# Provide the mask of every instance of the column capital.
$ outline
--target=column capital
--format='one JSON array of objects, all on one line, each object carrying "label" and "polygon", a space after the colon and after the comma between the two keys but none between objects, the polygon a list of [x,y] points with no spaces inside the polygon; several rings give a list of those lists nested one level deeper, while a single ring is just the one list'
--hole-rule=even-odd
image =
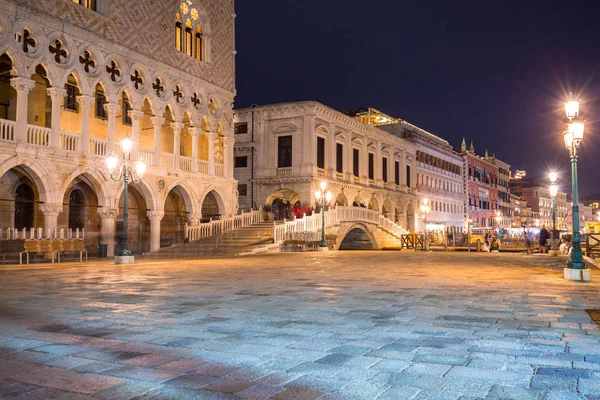
[{"label": "column capital", "polygon": [[128,111],[128,115],[132,120],[136,121],[140,121],[142,118],[144,114],[144,112],[140,110],[130,110]]},{"label": "column capital", "polygon": [[47,93],[51,98],[54,102],[54,100],[59,100],[64,97],[66,96],[66,89],[59,87],[51,87],[46,89]]},{"label": "column capital", "polygon": [[187,129],[189,130],[188,131],[192,137],[197,137],[202,134],[202,129],[200,128],[195,127],[191,127]]},{"label": "column capital", "polygon": [[40,204],[39,207],[40,211],[45,215],[43,216],[57,216],[63,211],[63,207],[62,204]]},{"label": "column capital", "polygon": [[164,123],[166,118],[158,116],[153,116],[155,117],[151,117],[151,121],[154,127],[161,127]]},{"label": "column capital", "polygon": [[80,95],[76,97],[77,102],[83,107],[87,108],[92,105],[95,101],[95,98],[91,96],[84,95]]},{"label": "column capital", "polygon": [[210,132],[206,131],[204,133],[209,140],[211,141],[215,141],[217,138],[218,134],[214,132]]},{"label": "column capital", "polygon": [[97,214],[101,219],[112,218],[116,218],[119,214],[119,210],[118,208],[108,207],[102,207],[97,210]]},{"label": "column capital", "polygon": [[109,118],[114,117],[115,117],[118,112],[120,111],[121,107],[119,104],[113,103],[106,103],[105,105],[104,103],[104,108],[107,113]]},{"label": "column capital", "polygon": [[170,123],[170,125],[174,132],[178,133],[182,132],[181,131],[185,126],[183,123],[179,122],[172,122],[174,123]]},{"label": "column capital", "polygon": [[15,77],[10,80],[10,83],[13,88],[19,92],[26,91],[31,91],[35,86],[35,81],[24,77]]},{"label": "column capital", "polygon": [[187,220],[189,225],[197,225],[202,218],[202,214],[200,213],[189,213],[187,216]]},{"label": "column capital", "polygon": [[159,221],[164,217],[165,213],[164,211],[147,211],[147,217],[152,221]]},{"label": "column capital", "polygon": [[222,141],[224,145],[233,145],[235,143],[235,139],[233,137],[229,137],[225,136],[226,137],[222,137]]}]

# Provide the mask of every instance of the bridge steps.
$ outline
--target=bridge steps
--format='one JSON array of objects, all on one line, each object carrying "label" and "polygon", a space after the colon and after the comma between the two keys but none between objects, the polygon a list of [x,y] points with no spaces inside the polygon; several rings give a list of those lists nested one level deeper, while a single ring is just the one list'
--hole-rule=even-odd
[{"label": "bridge steps", "polygon": [[273,243],[273,222],[263,222],[217,235],[197,241],[185,243],[169,247],[163,248],[158,252],[145,255],[145,257],[152,258],[190,258],[213,257],[225,257],[232,256],[250,251],[256,248],[256,247]]}]

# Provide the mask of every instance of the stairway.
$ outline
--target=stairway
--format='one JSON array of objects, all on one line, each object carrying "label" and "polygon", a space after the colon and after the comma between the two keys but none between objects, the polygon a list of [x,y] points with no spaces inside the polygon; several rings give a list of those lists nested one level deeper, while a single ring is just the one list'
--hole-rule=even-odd
[{"label": "stairway", "polygon": [[273,243],[273,222],[263,222],[200,240],[163,248],[158,252],[145,255],[145,257],[152,258],[193,258],[216,257],[229,257],[244,253],[260,246]]}]

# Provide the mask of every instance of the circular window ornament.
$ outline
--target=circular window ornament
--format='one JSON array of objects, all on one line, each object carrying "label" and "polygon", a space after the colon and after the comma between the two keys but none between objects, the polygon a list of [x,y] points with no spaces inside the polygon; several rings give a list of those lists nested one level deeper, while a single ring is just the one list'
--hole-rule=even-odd
[{"label": "circular window ornament", "polygon": [[186,2],[182,2],[180,5],[181,12],[184,14],[188,14],[189,10],[189,7],[187,3]]},{"label": "circular window ornament", "polygon": [[191,16],[194,21],[196,21],[198,19],[199,15],[197,9],[193,8],[192,8],[191,12]]}]

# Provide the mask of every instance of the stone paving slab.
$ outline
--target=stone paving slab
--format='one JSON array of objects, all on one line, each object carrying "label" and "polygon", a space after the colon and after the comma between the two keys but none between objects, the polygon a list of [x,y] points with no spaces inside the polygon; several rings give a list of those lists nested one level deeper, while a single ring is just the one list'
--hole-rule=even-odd
[{"label": "stone paving slab", "polygon": [[49,266],[1,267],[0,277],[0,398],[39,399],[392,399],[599,399],[600,387],[600,330],[586,310],[600,310],[600,284],[563,281],[562,274],[564,259],[503,254],[392,252],[334,252],[326,254],[267,254],[262,256],[214,260],[173,260],[168,263],[144,262],[117,268],[108,262],[70,263]]}]

